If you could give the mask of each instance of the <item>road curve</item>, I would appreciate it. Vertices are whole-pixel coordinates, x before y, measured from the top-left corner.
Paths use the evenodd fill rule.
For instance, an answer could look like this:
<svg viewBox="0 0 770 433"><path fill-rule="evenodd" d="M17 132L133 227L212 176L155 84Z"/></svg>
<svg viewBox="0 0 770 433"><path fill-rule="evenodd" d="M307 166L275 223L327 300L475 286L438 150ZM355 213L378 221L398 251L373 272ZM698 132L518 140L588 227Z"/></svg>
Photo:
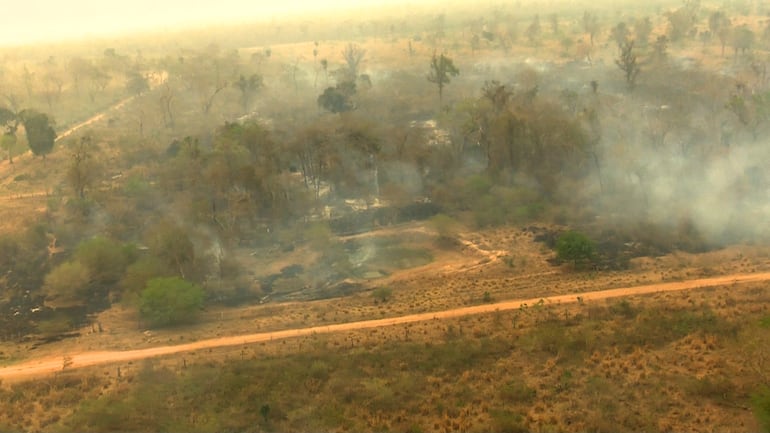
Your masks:
<svg viewBox="0 0 770 433"><path fill-rule="evenodd" d="M770 272L761 273L728 275L710 278L656 284L530 299L505 301L435 312L415 314L397 317L268 332L215 338L184 344L125 351L84 352L63 356L29 360L25 362L0 368L0 379L16 380L33 378L61 371L97 365L138 360L204 349L232 346L311 335L390 326L437 319L445 319L478 314L517 309L524 306L537 304L542 301L547 304L577 303L579 298L584 302L619 297L684 290L734 284L770 281Z"/></svg>

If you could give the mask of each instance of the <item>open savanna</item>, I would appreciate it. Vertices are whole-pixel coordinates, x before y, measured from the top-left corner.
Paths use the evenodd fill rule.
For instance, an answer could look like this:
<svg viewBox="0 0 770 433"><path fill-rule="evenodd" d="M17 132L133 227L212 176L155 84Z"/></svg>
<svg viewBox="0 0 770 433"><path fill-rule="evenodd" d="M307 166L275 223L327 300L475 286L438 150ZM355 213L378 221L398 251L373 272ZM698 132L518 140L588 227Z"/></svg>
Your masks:
<svg viewBox="0 0 770 433"><path fill-rule="evenodd" d="M757 384L767 381L768 296L767 283L750 283L583 303L534 305L516 310L363 330L301 337L68 371L66 354L62 359L63 372L33 381L7 383L2 389L4 405L0 425L9 430L60 431L276 431L623 431L756 431L758 427L750 409L750 396Z"/></svg>

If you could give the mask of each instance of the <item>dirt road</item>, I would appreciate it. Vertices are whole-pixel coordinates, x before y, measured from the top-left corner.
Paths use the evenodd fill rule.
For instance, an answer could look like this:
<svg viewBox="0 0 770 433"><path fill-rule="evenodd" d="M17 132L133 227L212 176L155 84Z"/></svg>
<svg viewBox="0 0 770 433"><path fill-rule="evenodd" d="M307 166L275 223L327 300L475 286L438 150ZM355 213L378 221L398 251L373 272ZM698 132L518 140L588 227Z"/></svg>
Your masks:
<svg viewBox="0 0 770 433"><path fill-rule="evenodd" d="M382 327L438 319L445 319L478 314L517 309L523 306L536 304L542 300L546 305L578 302L578 298L584 302L618 297L684 290L725 285L767 281L770 280L770 272L751 274L737 274L710 278L623 288L531 299L506 301L429 313L415 314L398 317L262 333L216 338L185 344L127 351L84 352L66 356L30 360L20 364L0 368L0 379L18 380L42 376L60 371L110 363L131 361L204 349L232 346L318 334Z"/></svg>
<svg viewBox="0 0 770 433"><path fill-rule="evenodd" d="M104 118L106 114L112 111L117 111L135 98L135 96L131 96L124 99L113 105L101 112L84 121L74 125L66 130L59 133L55 140L55 141L59 141L63 139L72 134L78 130L82 128L90 125Z"/></svg>

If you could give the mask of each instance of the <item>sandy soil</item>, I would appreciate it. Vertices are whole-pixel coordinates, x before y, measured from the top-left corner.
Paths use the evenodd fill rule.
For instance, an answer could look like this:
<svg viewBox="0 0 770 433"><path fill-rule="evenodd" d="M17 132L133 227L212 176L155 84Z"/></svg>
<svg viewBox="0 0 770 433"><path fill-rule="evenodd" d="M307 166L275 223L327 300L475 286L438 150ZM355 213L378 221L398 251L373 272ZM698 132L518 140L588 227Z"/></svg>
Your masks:
<svg viewBox="0 0 770 433"><path fill-rule="evenodd" d="M66 370L104 364L137 360L204 349L233 346L319 334L383 327L416 322L445 319L522 308L540 303L551 304L574 303L619 297L676 291L724 285L757 282L770 280L770 272L751 274L738 274L668 283L664 283L597 291L583 293L578 296L571 294L529 299L507 301L428 313L414 314L397 317L269 332L213 338L186 344L164 346L145 349L126 351L83 352L62 356L30 360L20 364L0 368L0 380L18 380L42 376Z"/></svg>

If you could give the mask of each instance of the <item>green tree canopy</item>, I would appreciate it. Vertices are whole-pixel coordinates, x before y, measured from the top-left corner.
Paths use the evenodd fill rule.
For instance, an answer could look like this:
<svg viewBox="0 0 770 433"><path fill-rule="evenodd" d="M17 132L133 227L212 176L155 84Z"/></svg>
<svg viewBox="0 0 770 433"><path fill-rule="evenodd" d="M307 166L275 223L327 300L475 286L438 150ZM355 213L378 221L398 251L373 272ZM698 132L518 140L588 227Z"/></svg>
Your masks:
<svg viewBox="0 0 770 433"><path fill-rule="evenodd" d="M151 327L160 327L191 322L203 304L204 292L202 288L179 277L162 277L149 280L146 287L141 293L139 310L142 317Z"/></svg>
<svg viewBox="0 0 770 433"><path fill-rule="evenodd" d="M438 88L440 102L443 97L443 87L451 82L451 77L455 77L459 75L459 69L456 67L451 59L442 54L437 57L435 52L431 60L430 71L427 77L428 81L436 84Z"/></svg>
<svg viewBox="0 0 770 433"><path fill-rule="evenodd" d="M51 119L45 113L41 113L30 109L23 111L20 115L27 137L28 144L30 149L34 155L44 157L51 152L57 135L53 128Z"/></svg>

